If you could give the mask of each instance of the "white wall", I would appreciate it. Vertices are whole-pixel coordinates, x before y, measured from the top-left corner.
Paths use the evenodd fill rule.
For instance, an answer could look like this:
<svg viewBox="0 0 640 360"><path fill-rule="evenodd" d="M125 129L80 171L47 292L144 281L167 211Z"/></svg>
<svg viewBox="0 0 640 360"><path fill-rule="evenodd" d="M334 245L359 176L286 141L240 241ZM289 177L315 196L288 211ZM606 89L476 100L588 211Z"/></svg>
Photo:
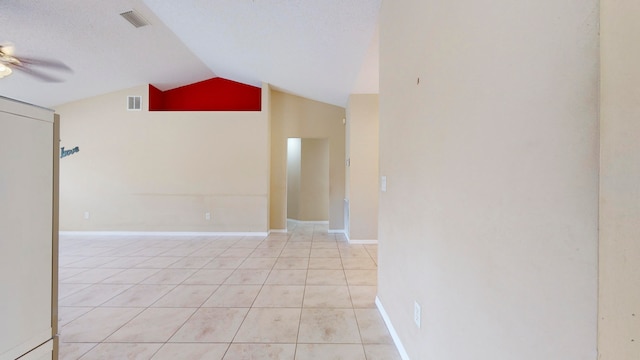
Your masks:
<svg viewBox="0 0 640 360"><path fill-rule="evenodd" d="M349 240L378 240L378 195L379 173L378 169L379 157L379 133L378 94L352 94L349 99L347 110L347 155L350 165L347 170L347 196L350 206Z"/></svg>
<svg viewBox="0 0 640 360"><path fill-rule="evenodd" d="M61 115L61 145L68 149L78 146L81 152L61 159L60 184L60 217L61 230L172 231L254 232L268 231L269 148L268 121L268 101L264 101L265 93L263 89L263 112L147 112L148 87L146 85L63 105L56 109ZM143 111L126 111L125 104L127 95L143 95ZM211 220L205 220L205 212L211 212ZM85 211L89 212L89 219L84 219Z"/></svg>
<svg viewBox="0 0 640 360"><path fill-rule="evenodd" d="M287 219L300 219L300 186L301 164L301 153L302 147L300 138L289 138L287 142Z"/></svg>
<svg viewBox="0 0 640 360"><path fill-rule="evenodd" d="M573 360L596 359L598 178L598 1L567 2L552 0L433 1L417 0L384 1L381 9L380 147L380 173L388 177L388 191L380 195L379 240L379 298L411 359L464 359ZM422 328L417 328L413 322L414 300L422 305Z"/></svg>
<svg viewBox="0 0 640 360"><path fill-rule="evenodd" d="M640 23L637 18L640 13L640 2L631 0L602 0L601 5L601 165L600 208L600 273L599 334L598 346L601 360L636 359L640 356L640 142L640 85L640 47L638 41L640 37Z"/></svg>

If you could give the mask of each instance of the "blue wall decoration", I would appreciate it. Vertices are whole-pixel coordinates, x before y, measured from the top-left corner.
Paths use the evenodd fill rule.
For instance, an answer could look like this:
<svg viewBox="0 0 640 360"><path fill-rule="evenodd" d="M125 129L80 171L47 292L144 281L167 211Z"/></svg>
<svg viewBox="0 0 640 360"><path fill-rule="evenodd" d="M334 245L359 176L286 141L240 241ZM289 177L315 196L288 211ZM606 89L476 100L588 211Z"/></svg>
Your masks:
<svg viewBox="0 0 640 360"><path fill-rule="evenodd" d="M60 158L65 158L63 157L69 156L78 152L79 152L79 147L77 146L70 150L65 150L65 149L63 146L61 149L61 154Z"/></svg>

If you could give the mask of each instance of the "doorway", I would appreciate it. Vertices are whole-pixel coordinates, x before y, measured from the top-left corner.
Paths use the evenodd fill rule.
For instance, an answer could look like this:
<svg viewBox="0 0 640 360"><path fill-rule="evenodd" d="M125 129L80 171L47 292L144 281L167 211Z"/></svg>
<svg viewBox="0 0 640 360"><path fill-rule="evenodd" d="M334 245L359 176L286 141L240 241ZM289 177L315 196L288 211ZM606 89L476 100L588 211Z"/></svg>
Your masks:
<svg viewBox="0 0 640 360"><path fill-rule="evenodd" d="M287 219L295 221L328 223L329 217L329 142L327 138L288 138L287 147L287 189L286 193L287 201Z"/></svg>

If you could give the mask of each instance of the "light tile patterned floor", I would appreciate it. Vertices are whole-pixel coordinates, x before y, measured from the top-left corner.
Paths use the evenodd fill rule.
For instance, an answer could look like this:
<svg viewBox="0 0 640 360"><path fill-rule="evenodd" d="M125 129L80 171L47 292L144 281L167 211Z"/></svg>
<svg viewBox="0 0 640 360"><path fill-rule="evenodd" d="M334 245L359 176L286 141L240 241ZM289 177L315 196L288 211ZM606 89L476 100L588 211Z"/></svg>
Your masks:
<svg viewBox="0 0 640 360"><path fill-rule="evenodd" d="M60 242L60 359L153 359L222 360L263 359L304 360L309 359L388 360L400 359L374 302L376 292L377 250L376 245L349 245L341 235L328 234L326 225L297 225L289 223L290 232L262 237L139 237L112 236L96 237L64 236Z"/></svg>

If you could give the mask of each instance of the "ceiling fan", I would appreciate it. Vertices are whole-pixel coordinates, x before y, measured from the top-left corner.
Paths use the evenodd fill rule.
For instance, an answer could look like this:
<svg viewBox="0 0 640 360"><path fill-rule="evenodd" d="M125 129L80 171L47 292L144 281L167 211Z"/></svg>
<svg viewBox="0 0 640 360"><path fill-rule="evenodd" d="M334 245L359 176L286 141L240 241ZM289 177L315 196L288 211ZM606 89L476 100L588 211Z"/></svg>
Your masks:
<svg viewBox="0 0 640 360"><path fill-rule="evenodd" d="M24 73L46 82L60 82L64 80L48 74L36 68L47 68L58 71L71 72L73 71L65 64L56 60L33 58L18 56L14 55L14 46L5 44L6 45L0 45L0 78L8 76L15 70L20 71Z"/></svg>

